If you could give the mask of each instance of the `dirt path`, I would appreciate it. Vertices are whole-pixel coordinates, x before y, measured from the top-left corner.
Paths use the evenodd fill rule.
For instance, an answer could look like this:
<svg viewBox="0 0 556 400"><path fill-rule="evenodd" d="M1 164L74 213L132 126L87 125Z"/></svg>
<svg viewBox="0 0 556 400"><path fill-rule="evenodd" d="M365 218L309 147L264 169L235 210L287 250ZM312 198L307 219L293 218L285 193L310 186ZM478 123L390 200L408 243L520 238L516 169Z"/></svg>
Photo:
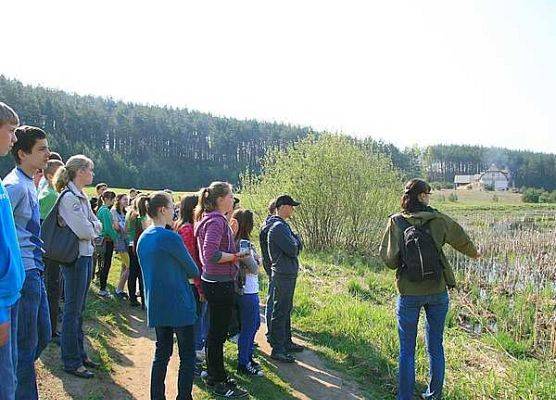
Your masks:
<svg viewBox="0 0 556 400"><path fill-rule="evenodd" d="M149 400L150 370L154 345L154 332L146 327L144 313L138 310L130 310L128 321L130 329L129 335L124 337L115 335L110 343L112 357L114 361L111 373L99 373L93 380L83 380L64 373L60 365L60 348L53 344L49 345L38 362L38 380L41 399L50 400L81 399L85 400L118 399ZM304 400L347 400L364 399L356 385L346 380L338 374L326 368L318 356L309 349L297 356L298 361L294 364L277 364L268 357L269 362L277 367L279 377L291 387L293 397ZM178 361L176 348L169 365L166 383L167 399L175 398ZM266 357L271 353L264 336L266 326L262 325L256 339L259 344L259 349ZM259 394L253 398L264 399L264 394Z"/></svg>

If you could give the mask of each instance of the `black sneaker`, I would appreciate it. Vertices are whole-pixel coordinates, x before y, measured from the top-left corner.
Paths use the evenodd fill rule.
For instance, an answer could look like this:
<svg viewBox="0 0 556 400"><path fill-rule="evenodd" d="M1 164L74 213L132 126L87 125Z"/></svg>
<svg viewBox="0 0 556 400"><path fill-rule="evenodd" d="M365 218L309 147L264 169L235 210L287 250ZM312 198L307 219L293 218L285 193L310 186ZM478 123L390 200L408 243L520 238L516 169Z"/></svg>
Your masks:
<svg viewBox="0 0 556 400"><path fill-rule="evenodd" d="M257 368L250 362L246 365L238 365L237 370L237 372L244 375L255 376L264 376L264 374L262 370L258 368Z"/></svg>
<svg viewBox="0 0 556 400"><path fill-rule="evenodd" d="M205 384L210 387L213 387L219 383L209 376L207 371L206 375L201 374L201 376L204 380ZM228 377L226 381L222 382L234 387L238 386L237 385L237 381L236 383L235 379L231 378Z"/></svg>
<svg viewBox="0 0 556 400"><path fill-rule="evenodd" d="M141 305L136 299L132 299L131 301L130 299L130 306L135 307L140 307Z"/></svg>
<svg viewBox="0 0 556 400"><path fill-rule="evenodd" d="M304 351L304 347L300 345L293 343L292 343L287 346L287 350L288 352L299 353Z"/></svg>
<svg viewBox="0 0 556 400"><path fill-rule="evenodd" d="M285 352L272 352L271 354L271 358L280 362L289 363L293 363L295 362L295 358L290 354Z"/></svg>
<svg viewBox="0 0 556 400"><path fill-rule="evenodd" d="M248 392L236 386L231 385L227 382L220 382L213 386L212 393L217 396L225 398L240 398L248 396Z"/></svg>

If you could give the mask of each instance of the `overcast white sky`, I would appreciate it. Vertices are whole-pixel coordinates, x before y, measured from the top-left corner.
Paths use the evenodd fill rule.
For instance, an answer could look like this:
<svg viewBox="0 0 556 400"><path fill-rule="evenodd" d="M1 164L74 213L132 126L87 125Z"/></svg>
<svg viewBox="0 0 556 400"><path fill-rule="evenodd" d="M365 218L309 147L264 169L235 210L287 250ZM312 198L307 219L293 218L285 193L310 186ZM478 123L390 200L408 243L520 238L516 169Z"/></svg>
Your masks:
<svg viewBox="0 0 556 400"><path fill-rule="evenodd" d="M405 1L229 1L91 1L13 1L3 3L0 27L3 43L0 59L0 74L31 84L137 102L181 106L219 115L293 123L360 136L372 136L400 145L446 143L484 144L556 153L556 1L527 0Z"/></svg>

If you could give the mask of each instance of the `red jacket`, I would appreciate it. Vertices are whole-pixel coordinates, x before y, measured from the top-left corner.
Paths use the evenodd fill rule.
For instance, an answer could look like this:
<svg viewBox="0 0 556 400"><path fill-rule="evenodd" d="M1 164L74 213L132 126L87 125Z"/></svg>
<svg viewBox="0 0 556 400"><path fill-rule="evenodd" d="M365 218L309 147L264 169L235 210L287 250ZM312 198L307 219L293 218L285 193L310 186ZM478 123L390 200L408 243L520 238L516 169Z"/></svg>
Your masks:
<svg viewBox="0 0 556 400"><path fill-rule="evenodd" d="M200 295L204 295L201 285L200 277L202 273L202 266L199 257L196 239L194 235L194 230L192 224L185 224L180 226L177 232L182 239L188 251L195 262L200 271L199 278L194 278L194 284L199 294Z"/></svg>

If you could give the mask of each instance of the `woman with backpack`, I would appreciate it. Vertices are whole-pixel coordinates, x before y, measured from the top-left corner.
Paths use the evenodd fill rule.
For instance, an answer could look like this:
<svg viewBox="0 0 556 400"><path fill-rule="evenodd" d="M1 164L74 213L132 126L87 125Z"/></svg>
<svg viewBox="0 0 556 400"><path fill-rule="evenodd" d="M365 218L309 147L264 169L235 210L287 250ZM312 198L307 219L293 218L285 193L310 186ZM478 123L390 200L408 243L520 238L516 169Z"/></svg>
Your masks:
<svg viewBox="0 0 556 400"><path fill-rule="evenodd" d="M64 291L65 297L61 338L61 353L64 370L69 373L82 378L90 378L95 375L86 368L98 368L100 365L90 360L84 350L83 315L87 294L92 277L92 263L93 247L92 240L100 234L102 225L93 212L88 199L83 189L92 183L94 164L90 159L82 155L76 155L69 158L65 165L59 168L54 177L54 185L57 191L61 193L67 190L60 198L58 208L59 215L78 238L79 256L73 263L61 266L62 274L64 281Z"/></svg>
<svg viewBox="0 0 556 400"><path fill-rule="evenodd" d="M202 189L199 195L198 204L195 210L195 222L194 231L199 252L199 258L203 268L201 285L207 301L209 310L209 323L207 361L208 375L206 381L207 385L211 387L214 394L229 398L247 397L247 392L236 385L235 381L228 377L224 367L223 346L227 336L232 310L234 306L235 286L239 260L244 255L237 252L231 228L225 215L233 210L234 198L231 184L224 182L212 182L210 186Z"/></svg>
<svg viewBox="0 0 556 400"><path fill-rule="evenodd" d="M446 215L429 206L431 188L428 183L420 179L412 179L406 183L404 193L401 199L402 213L390 216L380 249L380 256L389 268L396 270L396 280L399 293L396 311L400 345L398 391L398 400L409 400L413 398L415 379L415 347L420 310L424 307L426 318L426 340L430 366L430 381L425 393L421 394L421 399L441 399L445 372L445 363L443 343L444 325L449 306L449 298L447 290L456 286L455 275L441 247L447 243L460 252L472 258L479 258L480 254L471 240L460 225Z"/></svg>

